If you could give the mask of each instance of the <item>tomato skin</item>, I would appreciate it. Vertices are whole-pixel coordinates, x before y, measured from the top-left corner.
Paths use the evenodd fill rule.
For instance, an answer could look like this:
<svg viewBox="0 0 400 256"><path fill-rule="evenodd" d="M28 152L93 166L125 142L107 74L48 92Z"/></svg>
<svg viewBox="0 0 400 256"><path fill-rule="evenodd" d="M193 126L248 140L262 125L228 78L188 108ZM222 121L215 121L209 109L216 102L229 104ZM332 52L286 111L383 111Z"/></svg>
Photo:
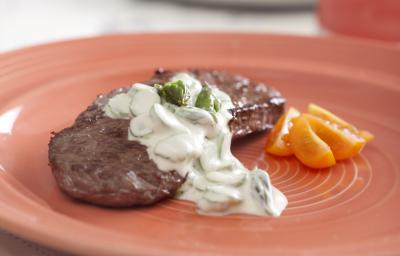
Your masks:
<svg viewBox="0 0 400 256"><path fill-rule="evenodd" d="M366 141L355 133L346 128L342 128L337 125L330 122L324 120L318 117L313 116L309 114L304 114L311 127L318 137L328 144L333 153L336 160L341 160L350 158L359 153L366 143Z"/></svg>
<svg viewBox="0 0 400 256"><path fill-rule="evenodd" d="M299 116L300 112L295 108L291 108L283 115L282 115L274 127L271 131L267 138L267 142L264 150L268 153L279 156L289 156L293 154L293 152L284 138L288 135L289 129L291 125L291 120L295 117Z"/></svg>
<svg viewBox="0 0 400 256"><path fill-rule="evenodd" d="M336 163L333 153L328 144L318 137L316 133L314 132L305 115L303 113L301 116L292 120L293 124L290 130L289 134L289 138L290 146L293 151L295 156L305 165L309 167L318 169L322 168L326 168L332 166Z"/></svg>

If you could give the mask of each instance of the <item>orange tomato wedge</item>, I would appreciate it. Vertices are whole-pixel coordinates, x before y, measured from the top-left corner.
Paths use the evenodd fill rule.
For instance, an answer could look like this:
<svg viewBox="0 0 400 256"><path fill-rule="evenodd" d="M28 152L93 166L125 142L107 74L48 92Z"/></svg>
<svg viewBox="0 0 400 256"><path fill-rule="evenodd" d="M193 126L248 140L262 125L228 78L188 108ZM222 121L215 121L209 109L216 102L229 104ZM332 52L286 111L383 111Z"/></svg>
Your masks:
<svg viewBox="0 0 400 256"><path fill-rule="evenodd" d="M308 113L309 113L322 119L330 122L333 124L335 124L341 128L346 129L362 138L367 142L371 141L374 137L374 135L367 131L363 130L359 131L356 127L327 110L315 104L309 104L308 107Z"/></svg>
<svg viewBox="0 0 400 256"><path fill-rule="evenodd" d="M361 137L357 134L353 132L346 128L341 128L337 125L333 124L318 117L308 114L302 114L304 115L315 134L327 144L328 144L333 153L336 160L340 160L350 158L359 153L366 143L366 140Z"/></svg>
<svg viewBox="0 0 400 256"><path fill-rule="evenodd" d="M354 130L356 130L356 128L344 120L340 118L331 112L315 104L309 104L308 107L308 113L328 121L334 123L343 128L346 128L353 131Z"/></svg>
<svg viewBox="0 0 400 256"><path fill-rule="evenodd" d="M326 168L332 166L339 160L348 159L359 153L367 143L374 138L374 135L367 131L363 130L358 130L356 127L325 109L314 104L309 104L307 113L300 114L298 110L291 108L279 119L268 138L265 150L269 153L280 156L287 156L293 154L305 165L315 169Z"/></svg>
<svg viewBox="0 0 400 256"><path fill-rule="evenodd" d="M311 126L308 119L307 115L303 114L296 118L292 119L293 126L290 129L289 136L288 136L291 148L296 157L304 164L310 167L319 169L320 168L326 168L334 165L336 162L334 155L331 149L328 144L323 141L314 131Z"/></svg>
<svg viewBox="0 0 400 256"><path fill-rule="evenodd" d="M285 140L284 137L288 135L289 129L291 124L291 120L295 117L299 117L300 113L297 109L291 108L283 115L282 115L274 127L271 131L267 139L267 143L265 148L266 152L276 155L281 156L288 156L293 154L293 152Z"/></svg>
<svg viewBox="0 0 400 256"><path fill-rule="evenodd" d="M371 133L365 130L360 130L358 134L361 137L367 142L368 142L374 139L374 135Z"/></svg>

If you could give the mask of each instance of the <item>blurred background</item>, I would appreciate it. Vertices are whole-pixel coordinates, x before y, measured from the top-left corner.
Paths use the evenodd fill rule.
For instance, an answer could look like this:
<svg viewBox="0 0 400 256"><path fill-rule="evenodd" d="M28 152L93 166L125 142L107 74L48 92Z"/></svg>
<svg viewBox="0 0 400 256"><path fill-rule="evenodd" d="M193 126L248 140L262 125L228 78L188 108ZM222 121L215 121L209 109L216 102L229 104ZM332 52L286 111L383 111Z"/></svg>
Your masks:
<svg viewBox="0 0 400 256"><path fill-rule="evenodd" d="M0 52L11 50L36 44L68 39L116 33L182 31L228 31L251 32L265 32L304 35L316 35L336 33L366 37L395 42L400 41L400 0L221 0L71 0L0 0Z"/></svg>

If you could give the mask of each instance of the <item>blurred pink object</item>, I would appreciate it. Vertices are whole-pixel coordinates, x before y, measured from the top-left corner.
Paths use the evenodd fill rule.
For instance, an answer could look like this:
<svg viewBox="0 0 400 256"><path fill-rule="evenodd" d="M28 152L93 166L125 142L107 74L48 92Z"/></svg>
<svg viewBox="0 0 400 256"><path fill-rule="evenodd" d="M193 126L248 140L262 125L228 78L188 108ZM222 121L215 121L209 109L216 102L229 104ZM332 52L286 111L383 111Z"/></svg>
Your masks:
<svg viewBox="0 0 400 256"><path fill-rule="evenodd" d="M319 19L322 26L333 32L349 35L378 39L383 40L400 42L400 0L320 0L318 7Z"/></svg>

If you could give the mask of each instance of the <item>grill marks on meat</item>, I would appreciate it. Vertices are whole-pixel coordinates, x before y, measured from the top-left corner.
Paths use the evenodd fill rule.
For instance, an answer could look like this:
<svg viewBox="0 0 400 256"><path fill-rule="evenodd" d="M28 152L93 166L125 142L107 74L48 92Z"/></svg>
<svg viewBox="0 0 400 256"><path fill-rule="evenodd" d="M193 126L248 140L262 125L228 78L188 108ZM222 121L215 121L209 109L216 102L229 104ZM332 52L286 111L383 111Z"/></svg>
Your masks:
<svg viewBox="0 0 400 256"><path fill-rule="evenodd" d="M165 172L160 171L154 162L150 160L145 147L139 143L127 139L128 134L129 120L113 119L105 116L102 110L108 99L119 93L126 92L129 88L119 88L99 97L83 112L79 115L72 126L54 134L49 143L49 164L60 188L72 197L88 202L103 206L118 207L124 207L136 205L149 205L166 198L173 197L177 190L181 186L185 179L175 171ZM277 91L262 84L253 83L246 78L215 71L201 70L189 70L197 79L216 85L231 96L235 108L231 110L235 118L229 123L234 139L255 132L271 128L282 113L284 108L284 100ZM169 80L176 72L157 70L153 78L147 84L163 83Z"/></svg>

